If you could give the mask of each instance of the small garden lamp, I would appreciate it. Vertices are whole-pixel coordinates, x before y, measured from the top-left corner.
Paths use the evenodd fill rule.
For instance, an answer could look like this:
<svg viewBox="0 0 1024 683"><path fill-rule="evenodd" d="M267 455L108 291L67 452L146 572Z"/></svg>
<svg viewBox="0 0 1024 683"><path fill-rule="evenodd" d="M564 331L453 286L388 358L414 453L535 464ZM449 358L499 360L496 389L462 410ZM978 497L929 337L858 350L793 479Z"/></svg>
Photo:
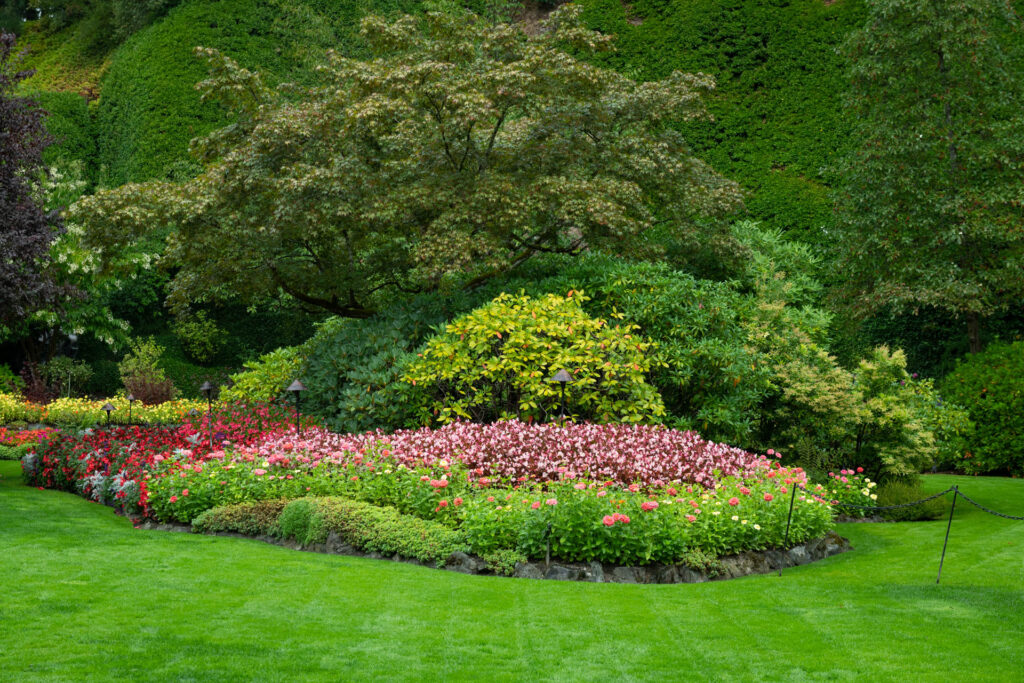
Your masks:
<svg viewBox="0 0 1024 683"><path fill-rule="evenodd" d="M101 409L106 413L106 422L108 429L110 424L110 416L111 412L115 410L115 407L110 403L108 402L103 405Z"/></svg>
<svg viewBox="0 0 1024 683"><path fill-rule="evenodd" d="M291 383L287 389L287 391L292 393L295 397L296 425L297 435L301 437L300 406L300 398L301 392L306 390L306 387L297 379Z"/></svg>
<svg viewBox="0 0 1024 683"><path fill-rule="evenodd" d="M556 382L560 384L561 390L560 413L560 419L564 424L565 416L565 393L566 385L575 381L571 375L564 369L560 369L553 377L548 380L550 382Z"/></svg>
<svg viewBox="0 0 1024 683"><path fill-rule="evenodd" d="M204 381L204 382L199 389L204 394L208 401L208 418L209 436L211 451L214 446L212 412L212 395L215 387L208 381Z"/></svg>
<svg viewBox="0 0 1024 683"><path fill-rule="evenodd" d="M132 424L132 405L136 399L131 393L126 397L129 403L128 424Z"/></svg>

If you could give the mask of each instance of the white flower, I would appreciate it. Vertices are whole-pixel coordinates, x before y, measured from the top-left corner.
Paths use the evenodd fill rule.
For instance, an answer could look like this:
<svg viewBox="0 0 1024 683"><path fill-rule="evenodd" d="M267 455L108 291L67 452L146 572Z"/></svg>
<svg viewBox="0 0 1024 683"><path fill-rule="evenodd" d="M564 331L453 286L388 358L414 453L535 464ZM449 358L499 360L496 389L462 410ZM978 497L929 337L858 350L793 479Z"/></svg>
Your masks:
<svg viewBox="0 0 1024 683"><path fill-rule="evenodd" d="M739 519L738 515L734 515L730 518L734 521L739 521Z"/></svg>
<svg viewBox="0 0 1024 683"><path fill-rule="evenodd" d="M877 494L871 494L870 498L872 499L870 500L877 500Z"/></svg>
<svg viewBox="0 0 1024 683"><path fill-rule="evenodd" d="M761 530L761 528L759 524L754 524L753 527L756 530Z"/></svg>
<svg viewBox="0 0 1024 683"><path fill-rule="evenodd" d="M741 519L741 524L745 525L748 524L748 520L744 519L742 521Z"/></svg>

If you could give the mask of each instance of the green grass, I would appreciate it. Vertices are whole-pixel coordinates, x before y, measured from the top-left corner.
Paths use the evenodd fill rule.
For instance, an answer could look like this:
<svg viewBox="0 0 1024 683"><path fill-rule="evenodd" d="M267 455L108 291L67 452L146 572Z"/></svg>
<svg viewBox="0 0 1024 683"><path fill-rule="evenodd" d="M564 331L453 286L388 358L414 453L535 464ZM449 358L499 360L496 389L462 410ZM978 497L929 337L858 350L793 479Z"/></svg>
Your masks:
<svg viewBox="0 0 1024 683"><path fill-rule="evenodd" d="M474 577L389 562L297 552L248 540L137 530L107 509L68 494L23 487L16 463L0 462L0 572L6 579L0 606L0 679L5 680L595 680L1020 680L1024 671L1024 524L989 516L958 503L941 586L934 580L946 522L842 526L855 551L777 576L762 576L702 585L595 585ZM1024 515L1024 480L930 476L924 486L934 492L955 482L979 501L1006 512Z"/></svg>

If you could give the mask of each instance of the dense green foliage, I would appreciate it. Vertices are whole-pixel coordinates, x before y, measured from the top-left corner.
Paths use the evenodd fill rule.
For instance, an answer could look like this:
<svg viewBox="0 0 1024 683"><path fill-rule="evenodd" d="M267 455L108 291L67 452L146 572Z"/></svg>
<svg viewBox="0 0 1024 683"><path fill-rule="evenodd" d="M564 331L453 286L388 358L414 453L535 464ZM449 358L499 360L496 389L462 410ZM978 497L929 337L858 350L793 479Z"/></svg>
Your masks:
<svg viewBox="0 0 1024 683"><path fill-rule="evenodd" d="M278 533L278 519L288 500L267 500L212 508L201 513L192 521L193 532L202 533L232 532L250 536L273 535Z"/></svg>
<svg viewBox="0 0 1024 683"><path fill-rule="evenodd" d="M393 508L376 506L362 502L338 498L315 498L293 501L283 509L278 520L278 527L283 538L295 540L303 545L324 543L331 534L336 535L339 541L362 551L380 553L388 556L397 555L440 566L454 552L468 549L463 533L439 523L400 513Z"/></svg>
<svg viewBox="0 0 1024 683"><path fill-rule="evenodd" d="M843 82L841 57L834 51L847 32L862 21L865 6L856 0L769 2L754 0L697 0L689 2L642 0L627 5L611 0L585 0L586 18L594 26L619 36L617 53L603 57L603 62L644 79L663 77L673 69L707 72L717 80L717 93L707 101L715 123L683 127L697 153L728 177L738 180L753 193L746 204L751 216L808 241L820 242L830 215L829 182L822 168L848 144L849 123L840 103Z"/></svg>
<svg viewBox="0 0 1024 683"><path fill-rule="evenodd" d="M942 381L940 387L944 396L966 408L975 424L975 430L969 442L970 450L957 465L958 469L971 473L1010 473L1024 476L1024 342L992 344L981 353L970 356Z"/></svg>
<svg viewBox="0 0 1024 683"><path fill-rule="evenodd" d="M366 320L331 318L323 323L312 338L302 346L302 352L307 360L302 378L309 390L307 408L322 417L329 428L341 432L358 432L376 428L390 430L415 425L420 418L421 392L402 379L420 344L446 318L438 301L421 298L413 305L390 308L386 315Z"/></svg>
<svg viewBox="0 0 1024 683"><path fill-rule="evenodd" d="M569 290L566 295L548 295L534 299L524 295L500 295L494 301L452 321L443 332L430 339L403 379L428 394L426 415L444 424L459 419L487 422L515 417L527 421L551 421L561 413L578 420L605 422L636 422L659 421L666 411L655 388L644 378L652 366L647 354L652 346L632 324L609 325L608 321L588 316L580 306L587 298L583 292ZM562 404L563 387L550 380L560 369L568 372L572 380L569 404Z"/></svg>

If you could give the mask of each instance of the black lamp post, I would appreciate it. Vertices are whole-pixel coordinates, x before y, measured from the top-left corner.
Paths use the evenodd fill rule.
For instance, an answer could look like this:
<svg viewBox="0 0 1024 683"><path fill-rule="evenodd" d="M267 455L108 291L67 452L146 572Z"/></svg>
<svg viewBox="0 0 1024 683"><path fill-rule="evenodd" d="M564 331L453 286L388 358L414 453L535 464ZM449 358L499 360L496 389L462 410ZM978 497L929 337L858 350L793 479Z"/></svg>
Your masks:
<svg viewBox="0 0 1024 683"><path fill-rule="evenodd" d="M110 416L111 412L115 410L115 407L110 403L108 402L103 405L101 409L106 413L106 424L109 429L110 423Z"/></svg>
<svg viewBox="0 0 1024 683"><path fill-rule="evenodd" d="M204 381L204 383L200 386L200 390L206 397L208 401L208 425L210 446L211 450L214 448L214 444L212 426L212 395L214 388L212 384L208 381Z"/></svg>
<svg viewBox="0 0 1024 683"><path fill-rule="evenodd" d="M301 392L306 390L306 387L296 378L287 389L287 391L292 393L295 398L296 424L297 436L301 436L300 407L300 396Z"/></svg>
<svg viewBox="0 0 1024 683"><path fill-rule="evenodd" d="M132 423L132 405L136 399L131 393L126 397L129 403L128 424L131 425Z"/></svg>
<svg viewBox="0 0 1024 683"><path fill-rule="evenodd" d="M560 420L564 425L565 415L565 391L566 385L575 381L569 373L565 369L561 369L551 378L547 381L559 383L561 388L560 415Z"/></svg>

